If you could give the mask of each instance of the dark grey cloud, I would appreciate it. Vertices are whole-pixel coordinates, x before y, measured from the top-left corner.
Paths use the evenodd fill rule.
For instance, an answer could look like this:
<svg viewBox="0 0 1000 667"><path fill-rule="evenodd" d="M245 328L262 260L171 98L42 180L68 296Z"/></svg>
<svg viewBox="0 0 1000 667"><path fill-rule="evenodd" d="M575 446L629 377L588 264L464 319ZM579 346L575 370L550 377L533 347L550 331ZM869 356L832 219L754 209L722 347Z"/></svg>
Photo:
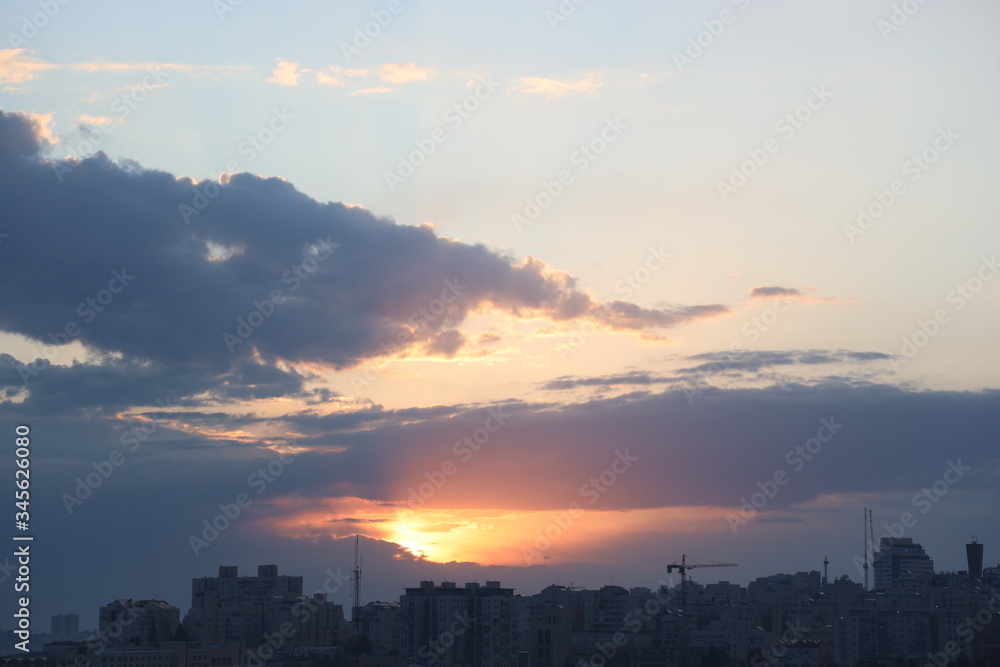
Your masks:
<svg viewBox="0 0 1000 667"><path fill-rule="evenodd" d="M390 503L405 503L407 488L423 482L425 472L439 469L445 460L453 460L460 469L429 503L445 507L559 509L578 497L580 485L609 466L618 451L628 449L643 462L628 474L628 482L601 499L603 509L632 509L644 507L738 504L739 496L753 491L758 480L770 479L780 467L802 480L787 487L769 509L786 508L824 494L914 492L936 480L947 460L960 458L977 469L975 478L962 482L965 489L991 489L1000 457L989 435L1000 426L1000 392L909 391L888 385L823 382L736 390L706 389L695 394L679 389L595 399L564 405L510 402L494 406L457 405L394 411L370 408L357 415L292 414L271 420L277 429L296 434L297 445L315 450L288 473L295 495L315 498L349 496ZM817 434L824 421L845 425L813 461L793 452ZM460 445L498 411L505 423L473 454ZM530 493L512 493L513 488L531 489Z"/></svg>
<svg viewBox="0 0 1000 667"><path fill-rule="evenodd" d="M638 371L600 376L580 377L562 376L539 385L544 390L566 390L582 387L606 388L633 385L637 386L672 385L690 382L690 375L702 376L723 375L734 377L746 377L755 373L755 379L778 381L786 379L782 376L762 373L770 368L829 365L864 365L870 362L891 360L892 356L881 352L838 350L817 350L753 351L744 349L733 351L702 353L685 357L687 361L703 362L692 366L683 367L675 371L675 375L656 375L642 371ZM858 377L832 376L826 379L838 381L857 381Z"/></svg>
<svg viewBox="0 0 1000 667"><path fill-rule="evenodd" d="M79 578L104 580L123 587L110 597L142 592L149 571L177 573L178 606L187 605L188 577L212 574L219 564L279 562L283 571L321 577L326 568L350 564L351 555L334 540L276 539L255 527L287 516L288 504L336 498L361 498L389 507L406 507L406 492L451 458L459 469L428 502L428 506L563 510L580 496L579 486L608 468L618 452L627 450L640 461L600 499L599 509L626 511L643 507L713 505L734 508L780 468L792 479L757 518L761 525L808 533L816 561L844 536L822 534L795 505L832 494L899 494L904 500L938 480L951 460L972 468L920 528L924 533L937 517L947 517L963 533L976 532L988 543L998 542L981 517L994 517L1000 456L993 436L1000 428L1000 392L911 391L891 386L823 382L738 390L705 389L695 396L678 389L589 400L565 405L509 402L498 406L455 405L392 411L371 405L352 418L302 412L271 419L273 428L306 448L230 530L199 557L192 556L187 535L247 487L247 477L276 458L264 445L197 435L213 428L227 432L235 425L261 422L265 417L190 411L169 417L194 426L192 433L168 427L167 412L151 410L145 416L163 420L160 429L134 451L124 450L120 439L129 423L110 416L89 419L49 416L33 427L40 447L32 468L37 478L37 522L65 543L116 544L116 549L93 554L51 549L39 556L38 568L49 592L38 604L58 611L69 598L54 593L79 589L69 584ZM367 544L368 553L384 553L380 581L392 583L387 595L420 579L497 578L514 585L535 585L533 570L423 564L424 569L409 567L414 561L392 544ZM125 451L126 462L70 517L58 499L115 448ZM504 424L468 461L455 454L455 445L482 427L492 411L504 415ZM823 420L844 426L796 471L796 449L815 436ZM711 553L730 554L743 565L750 542L738 541L721 520ZM599 546L619 550L681 549L667 528L663 535L643 535L643 544ZM773 534L761 534L755 574L774 572ZM331 527L331 532L362 530L365 516L351 513ZM0 409L0 426L6 429L19 418L16 404ZM108 596L107 588L87 586L84 591ZM881 521L898 517L883 509Z"/></svg>
<svg viewBox="0 0 1000 667"><path fill-rule="evenodd" d="M677 382L676 378L658 377L646 372L636 371L625 373L601 376L583 377L562 376L542 384L540 388L548 390L566 390L581 387L608 387L630 385L638 385L645 386L659 384L667 384Z"/></svg>
<svg viewBox="0 0 1000 667"><path fill-rule="evenodd" d="M768 368L799 365L810 366L840 364L865 364L869 362L890 360L892 355L871 351L829 350L812 350L756 351L744 349L740 350L695 354L685 358L690 361L703 362L692 366L679 369L675 372L681 375L739 374L749 372L757 372Z"/></svg>
<svg viewBox="0 0 1000 667"><path fill-rule="evenodd" d="M247 359L236 359L231 368L221 372L191 364L166 364L125 359L107 358L95 363L74 363L64 366L41 358L24 365L8 354L0 354L0 386L9 400L18 400L18 411L28 415L69 414L85 410L108 413L134 406L163 406L166 402L172 407L194 406L223 401L304 396L303 385L307 378L299 373L257 363Z"/></svg>
<svg viewBox="0 0 1000 667"><path fill-rule="evenodd" d="M789 288L777 286L763 286L761 287L755 287L751 288L750 293L751 298L765 298L787 296L798 296L802 295L801 290L794 288Z"/></svg>
<svg viewBox="0 0 1000 667"><path fill-rule="evenodd" d="M373 357L419 350L448 357L457 354L467 341L457 327L469 313L489 308L516 316L541 316L557 321L588 319L612 329L648 331L727 312L721 305L645 309L626 302L598 303L578 288L574 279L531 257L519 264L481 245L470 245L436 236L429 227L400 226L360 208L315 201L281 179L236 173L225 184L197 183L130 162L114 163L101 153L76 163L42 160L37 125L15 113L0 115L0 188L5 208L5 240L0 268L0 329L51 344L79 340L90 349L139 361L195 365L219 373L233 368L234 360L254 358L269 366L281 360L322 363L345 369ZM198 194L210 193L199 213L186 222L179 208L191 205Z"/></svg>
<svg viewBox="0 0 1000 667"><path fill-rule="evenodd" d="M27 115L3 113L0 108L0 160L9 160L21 157L35 157L50 145L41 137L42 129L37 120Z"/></svg>

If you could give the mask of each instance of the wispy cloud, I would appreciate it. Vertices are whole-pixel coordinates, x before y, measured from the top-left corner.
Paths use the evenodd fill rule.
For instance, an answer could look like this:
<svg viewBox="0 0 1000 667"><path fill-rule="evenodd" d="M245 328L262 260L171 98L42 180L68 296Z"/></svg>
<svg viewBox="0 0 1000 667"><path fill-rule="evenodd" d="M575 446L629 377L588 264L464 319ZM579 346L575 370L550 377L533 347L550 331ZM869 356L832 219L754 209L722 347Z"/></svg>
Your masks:
<svg viewBox="0 0 1000 667"><path fill-rule="evenodd" d="M812 288L803 289L778 286L756 286L750 288L749 293L750 298L757 301L766 300L790 300L802 303L828 302L845 300L835 297L810 296L808 293L814 290ZM849 301L853 299L845 299Z"/></svg>
<svg viewBox="0 0 1000 667"><path fill-rule="evenodd" d="M15 84L4 88L5 91L15 90L18 85L34 80L40 73L57 67L27 54L26 49L2 49L0 53L0 83L9 84Z"/></svg>
<svg viewBox="0 0 1000 667"><path fill-rule="evenodd" d="M79 121L87 125L98 125L121 124L125 121L120 117L98 116L92 116L85 113L78 117Z"/></svg>
<svg viewBox="0 0 1000 667"><path fill-rule="evenodd" d="M388 83L397 84L426 80L432 77L437 73L437 69L433 66L423 67L419 67L413 63L388 63L379 67L378 73L381 80Z"/></svg>
<svg viewBox="0 0 1000 667"><path fill-rule="evenodd" d="M595 94L603 85L604 71L594 71L586 74L576 82L567 82L541 77L526 77L517 79L508 91L508 94L517 94L531 96L541 96L548 100L578 94Z"/></svg>
<svg viewBox="0 0 1000 667"><path fill-rule="evenodd" d="M322 71L315 71L317 84L341 87L345 86L345 81L333 75L342 71L337 67L330 67L327 71L331 73L329 74Z"/></svg>
<svg viewBox="0 0 1000 667"><path fill-rule="evenodd" d="M353 95L379 95L391 93L395 90L394 88L382 86L375 86L357 90L349 94Z"/></svg>

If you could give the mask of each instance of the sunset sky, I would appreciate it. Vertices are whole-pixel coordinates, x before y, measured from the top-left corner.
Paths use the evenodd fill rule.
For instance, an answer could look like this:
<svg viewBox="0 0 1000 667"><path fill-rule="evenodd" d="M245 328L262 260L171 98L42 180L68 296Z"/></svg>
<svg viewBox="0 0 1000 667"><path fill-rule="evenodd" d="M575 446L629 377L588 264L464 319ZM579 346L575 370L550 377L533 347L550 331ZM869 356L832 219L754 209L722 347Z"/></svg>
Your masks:
<svg viewBox="0 0 1000 667"><path fill-rule="evenodd" d="M266 562L318 589L329 572L352 568L354 533L363 535L366 599L390 600L421 580L496 580L530 594L549 584L655 586L682 553L740 566L696 573L702 583L822 568L860 580L863 507L873 507L876 539L911 514L903 534L926 546L938 569L965 569L963 544L976 533L992 565L1000 553L1000 392L1000 235L996 159L1000 149L997 26L1000 7L983 3L726 1L675 3L589 1L270 3L206 0L160 3L12 0L0 10L0 422L11 443L17 423L32 428L33 604L44 628L50 613L73 611L95 627L98 606L118 597L158 597L187 611L191 579L232 563L249 575ZM331 596L349 606L347 586Z"/></svg>

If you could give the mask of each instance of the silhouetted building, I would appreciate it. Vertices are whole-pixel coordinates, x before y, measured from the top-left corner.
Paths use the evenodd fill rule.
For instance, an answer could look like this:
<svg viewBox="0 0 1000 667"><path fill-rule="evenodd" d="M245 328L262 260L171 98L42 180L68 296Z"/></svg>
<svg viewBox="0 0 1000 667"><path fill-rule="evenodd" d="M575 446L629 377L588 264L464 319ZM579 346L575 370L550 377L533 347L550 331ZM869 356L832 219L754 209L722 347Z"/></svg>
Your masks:
<svg viewBox="0 0 1000 667"><path fill-rule="evenodd" d="M239 576L236 566L220 566L218 577L193 578L191 607L185 619L185 629L190 639L205 642L241 642L252 650L266 645L272 650L309 646L329 646L343 637L346 625L342 606L328 601L325 593L317 593L310 597L302 596L302 576L278 575L277 565L260 565L257 576Z"/></svg>
<svg viewBox="0 0 1000 667"><path fill-rule="evenodd" d="M180 613L178 608L161 600L138 600L121 598L101 607L99 613L100 634L108 644L137 643L145 643L170 640L174 637L180 622Z"/></svg>
<svg viewBox="0 0 1000 667"><path fill-rule="evenodd" d="M409 665L425 665L493 667L506 667L517 664L517 653L515 640L515 609L513 589L501 588L498 581L488 581L485 586L470 582L460 589L452 582L443 582L439 587L430 581L423 581L419 588L407 588L400 601L403 617L400 657Z"/></svg>
<svg viewBox="0 0 1000 667"><path fill-rule="evenodd" d="M53 640L61 640L73 638L79 633L79 618L78 614L72 613L65 613L61 614L54 614L51 618L51 626L50 633Z"/></svg>
<svg viewBox="0 0 1000 667"><path fill-rule="evenodd" d="M912 538L881 537L879 550L875 555L874 563L875 579L875 589L885 591L892 590L898 586L901 580L907 580L911 582L923 580L934 574L932 559L928 556L921 545L913 542Z"/></svg>
<svg viewBox="0 0 1000 667"><path fill-rule="evenodd" d="M968 572L969 576L978 579L982 579L983 569L983 561L984 547L973 538L971 542L966 544L967 562Z"/></svg>
<svg viewBox="0 0 1000 667"><path fill-rule="evenodd" d="M360 635L368 640L369 654L373 656L383 656L394 655L398 653L401 628L401 608L399 603L393 602L372 601L361 607L359 611L359 625Z"/></svg>

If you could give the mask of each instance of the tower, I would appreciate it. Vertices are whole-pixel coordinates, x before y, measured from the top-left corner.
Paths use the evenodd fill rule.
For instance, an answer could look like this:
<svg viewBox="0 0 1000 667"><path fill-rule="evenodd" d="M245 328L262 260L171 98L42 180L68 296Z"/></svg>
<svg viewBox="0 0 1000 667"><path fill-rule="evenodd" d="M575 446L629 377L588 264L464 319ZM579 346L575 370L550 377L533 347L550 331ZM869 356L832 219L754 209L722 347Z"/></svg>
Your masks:
<svg viewBox="0 0 1000 667"><path fill-rule="evenodd" d="M978 542L975 536L973 535L970 543L966 544L967 563L968 573L970 577L978 579L982 578L983 562L983 556L984 546Z"/></svg>

